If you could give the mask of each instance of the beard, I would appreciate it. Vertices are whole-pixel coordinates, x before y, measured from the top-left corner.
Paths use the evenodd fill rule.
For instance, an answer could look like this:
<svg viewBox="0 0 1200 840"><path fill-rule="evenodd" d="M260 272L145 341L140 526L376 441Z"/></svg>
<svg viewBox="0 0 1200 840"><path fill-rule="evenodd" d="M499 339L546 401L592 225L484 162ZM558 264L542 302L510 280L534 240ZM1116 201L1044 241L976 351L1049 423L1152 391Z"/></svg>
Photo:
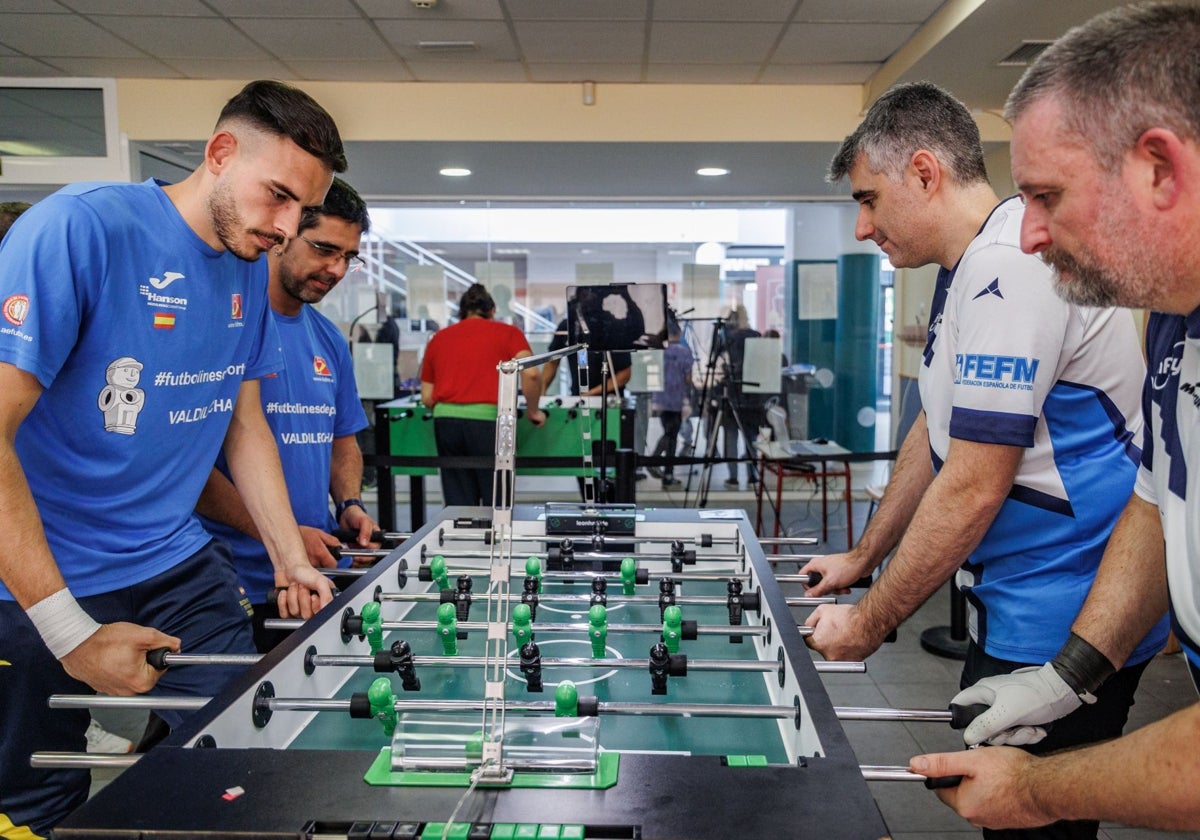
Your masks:
<svg viewBox="0 0 1200 840"><path fill-rule="evenodd" d="M1061 248L1051 247L1041 253L1043 260L1054 269L1054 288L1059 297L1072 304L1093 307L1131 306L1123 300L1125 290L1110 273L1093 264L1086 264ZM1064 280L1064 273L1071 279Z"/></svg>
<svg viewBox="0 0 1200 840"><path fill-rule="evenodd" d="M218 239L226 249L242 260L253 262L259 258L265 249L256 243L251 244L244 241L245 234L264 237L282 245L282 238L276 234L243 228L242 218L236 207L236 201L227 182L219 182L208 198L207 205L211 224Z"/></svg>
<svg viewBox="0 0 1200 840"><path fill-rule="evenodd" d="M330 292L335 287L340 279L327 273L320 272L304 275L298 275L291 272L281 263L279 270L279 279L281 288L294 299L302 303L314 304L320 302L328 293L326 289L308 285L310 281L328 284Z"/></svg>

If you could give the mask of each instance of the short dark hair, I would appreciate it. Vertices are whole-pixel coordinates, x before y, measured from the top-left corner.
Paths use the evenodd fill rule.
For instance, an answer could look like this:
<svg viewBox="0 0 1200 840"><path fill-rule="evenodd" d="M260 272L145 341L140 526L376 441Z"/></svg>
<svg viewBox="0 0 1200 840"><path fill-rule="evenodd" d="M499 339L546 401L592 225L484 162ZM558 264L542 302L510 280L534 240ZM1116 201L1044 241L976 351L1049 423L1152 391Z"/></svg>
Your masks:
<svg viewBox="0 0 1200 840"><path fill-rule="evenodd" d="M900 177L915 152L921 148L932 152L954 180L963 185L988 181L979 129L967 108L947 91L929 82L916 82L894 86L873 103L863 121L854 132L846 137L831 163L827 179L833 184L848 176L859 155L865 153L869 158L871 171L881 173L894 180Z"/></svg>
<svg viewBox="0 0 1200 840"><path fill-rule="evenodd" d="M11 202L0 202L0 240L2 240L18 217L31 206L28 202L18 201Z"/></svg>
<svg viewBox="0 0 1200 840"><path fill-rule="evenodd" d="M350 223L359 225L363 234L367 233L371 227L366 203L352 187L340 178L334 177L331 185L322 204L318 206L304 208L298 228L299 234L316 226L322 217L329 216L340 218Z"/></svg>
<svg viewBox="0 0 1200 840"><path fill-rule="evenodd" d="M286 136L300 148L322 161L332 172L345 172L348 166L341 138L334 120L312 97L297 88L272 80L259 80L251 82L225 104L217 121L218 129L228 122L244 121L262 130L277 136Z"/></svg>
<svg viewBox="0 0 1200 840"><path fill-rule="evenodd" d="M463 320L472 315L487 317L495 308L495 304L491 295L482 284L477 283L470 286L463 294L459 301L459 307L458 316L459 320Z"/></svg>
<svg viewBox="0 0 1200 840"><path fill-rule="evenodd" d="M1118 171L1124 154L1149 127L1162 126L1189 140L1200 138L1200 7L1178 3L1153 3L1112 9L1070 30L1048 48L1029 67L1008 98L1004 116L1012 122L1037 101L1052 95L1062 107L1065 126L1093 151L1099 163L1109 170Z"/></svg>

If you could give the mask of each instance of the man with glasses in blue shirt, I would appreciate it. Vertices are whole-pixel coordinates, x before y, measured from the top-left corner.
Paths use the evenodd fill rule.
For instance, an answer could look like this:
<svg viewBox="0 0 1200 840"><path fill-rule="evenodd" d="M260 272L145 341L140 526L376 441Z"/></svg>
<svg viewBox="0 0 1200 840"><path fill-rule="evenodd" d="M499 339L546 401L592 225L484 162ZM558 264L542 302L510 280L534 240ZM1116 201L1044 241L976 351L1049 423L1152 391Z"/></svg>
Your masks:
<svg viewBox="0 0 1200 840"><path fill-rule="evenodd" d="M314 308L361 260L358 253L361 236L370 229L366 204L346 182L335 178L322 206L304 209L296 236L269 252L269 299L284 358L284 370L261 380L261 396L264 412L278 448L292 506L312 566L333 567L339 564L330 550L342 544L331 532L340 528L356 532L355 545L369 547L371 532L379 527L360 501L364 459L355 434L368 425L357 390L347 341L337 326ZM196 507L207 530L231 544L239 580L253 609L254 643L262 653L275 646L288 632L264 629L264 619L279 617L274 590L280 585L254 523L229 477L228 464L220 457ZM339 565L350 565L347 557Z"/></svg>

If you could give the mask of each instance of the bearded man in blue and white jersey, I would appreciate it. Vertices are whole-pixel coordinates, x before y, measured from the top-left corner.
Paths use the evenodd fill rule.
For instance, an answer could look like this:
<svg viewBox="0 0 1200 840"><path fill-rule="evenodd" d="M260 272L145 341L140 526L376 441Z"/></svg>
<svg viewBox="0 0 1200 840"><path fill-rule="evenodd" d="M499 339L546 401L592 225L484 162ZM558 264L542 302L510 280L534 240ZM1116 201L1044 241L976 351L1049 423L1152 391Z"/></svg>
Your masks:
<svg viewBox="0 0 1200 840"><path fill-rule="evenodd" d="M355 532L356 547L371 547L370 536L379 527L360 501L364 460L355 434L369 425L357 390L348 342L336 325L311 305L322 301L359 259L360 238L371 227L366 205L352 187L335 177L323 205L304 209L296 236L268 253L270 273L268 295L285 362L283 370L261 380L261 397L268 423L275 438L292 507L312 566L327 567L351 565L349 556L338 563L329 550L342 544L331 532L340 528ZM280 616L274 593L280 582L257 528L230 477L228 461L221 456L196 507L207 530L231 544L238 577L252 605L255 646L264 653L288 634L264 628L264 620Z"/></svg>
<svg viewBox="0 0 1200 840"><path fill-rule="evenodd" d="M192 510L222 446L285 586L280 609L305 618L332 598L329 582L310 565L289 505L277 454L259 402L258 379L281 369L277 335L268 311L265 251L294 235L303 207L321 203L335 172L347 168L341 140L330 116L304 92L276 82L252 82L224 106L200 166L179 184L80 184L58 191L23 214L0 245L0 524L8 542L0 564L0 836L42 836L88 795L88 771L30 768L31 751L83 751L88 711L48 709L49 694L87 692L210 695L238 672L232 669L174 669L161 674L147 663L146 652L161 647L198 653L253 652L250 627L228 550L204 530ZM165 710L161 716L173 725L181 716Z"/></svg>
<svg viewBox="0 0 1200 840"><path fill-rule="evenodd" d="M907 436L877 514L852 552L815 559L807 567L825 578L810 594L832 592L875 570L894 548L895 556L857 605L822 605L808 619L810 645L830 659L858 659L867 655L953 573L970 606L970 637L961 685L1045 661L1067 642L1072 618L1084 599L1136 474L1140 425L1138 383L1143 372L1134 322L1128 311L1068 304L1055 295L1051 269L1019 248L1023 206L1018 197L1000 201L987 180L978 130L966 107L935 85L919 83L894 87L871 107L862 125L846 139L831 166L831 179L849 178L859 210L855 236L877 242L895 267L940 266L919 383L924 411ZM1061 723L1041 751L1119 736L1145 663L1165 642L1165 622L1138 640L1134 656L1089 704ZM1096 838L1097 822L1079 822L1027 833L1027 837Z"/></svg>
<svg viewBox="0 0 1200 840"><path fill-rule="evenodd" d="M1114 9L1066 33L1031 65L1008 99L1005 116L1012 122L1013 178L1028 204L1021 233L1022 248L1054 266L1059 294L1084 305L1115 305L1153 309L1146 331L1148 370L1142 395L1146 423L1140 470L1086 602L1073 624L1070 640L1044 665L1016 675L987 679L957 695L955 702L991 704L963 734L969 743L1023 744L1055 732L1083 701L1079 690L1104 691L1115 669L1137 657L1137 641L1167 607L1194 680L1200 680L1200 448L1200 245L1200 8L1186 3L1152 3ZM1036 826L1056 819L1088 817L1168 830L1200 830L1200 704L1194 704L1129 735L1101 745L1040 758L1003 746L913 758L912 769L928 776L961 776L962 782L938 795L974 824L998 827Z"/></svg>

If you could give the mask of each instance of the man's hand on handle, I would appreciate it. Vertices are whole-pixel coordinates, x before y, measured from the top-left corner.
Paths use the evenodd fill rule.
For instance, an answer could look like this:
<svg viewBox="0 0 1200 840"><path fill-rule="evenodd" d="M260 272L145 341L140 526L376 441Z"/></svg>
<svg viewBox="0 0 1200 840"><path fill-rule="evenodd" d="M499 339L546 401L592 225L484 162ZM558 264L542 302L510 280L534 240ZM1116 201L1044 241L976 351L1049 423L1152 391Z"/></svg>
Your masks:
<svg viewBox="0 0 1200 840"><path fill-rule="evenodd" d="M100 693L117 696L124 696L144 693L154 687L162 673L146 663L147 651L165 647L176 653L180 648L180 640L152 628L124 622L104 625L60 660L69 675L87 684Z"/></svg>

